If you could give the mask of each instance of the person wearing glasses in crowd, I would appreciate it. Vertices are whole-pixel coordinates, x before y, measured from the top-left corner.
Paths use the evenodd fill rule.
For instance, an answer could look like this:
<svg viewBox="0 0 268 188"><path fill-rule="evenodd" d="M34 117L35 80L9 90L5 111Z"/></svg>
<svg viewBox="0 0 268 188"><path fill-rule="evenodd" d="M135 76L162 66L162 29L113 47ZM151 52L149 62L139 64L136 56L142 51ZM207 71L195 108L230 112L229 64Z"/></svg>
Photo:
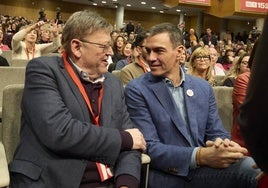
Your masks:
<svg viewBox="0 0 268 188"><path fill-rule="evenodd" d="M127 84L125 89L127 106L130 116L134 123L142 132L147 142L147 152L151 158L149 178L149 186L155 188L198 188L202 187L211 188L255 188L257 184L256 176L260 174L260 170L252 168L254 161L251 157L245 156L247 149L230 140L230 134L225 130L219 117L213 90L210 84L205 80L184 73L179 62L181 54L184 48L183 43L183 37L175 25L168 23L163 23L153 26L149 31L149 35L146 41L145 47L147 51L147 58L151 71L131 81ZM207 56L209 52L201 54ZM203 61L209 57L202 57Z"/></svg>
<svg viewBox="0 0 268 188"><path fill-rule="evenodd" d="M211 62L210 52L208 48L206 47L200 47L196 49L195 49L191 55L190 60L189 67L187 73L194 76L201 78L207 81L212 85L210 86L216 86L217 84L212 73L213 67L213 66Z"/></svg>
<svg viewBox="0 0 268 188"><path fill-rule="evenodd" d="M11 178L10 188L36 187L41 188L55 187L64 188L71 187L75 188L98 187L121 187L138 188L139 184L141 164L141 151L146 150L146 144L142 134L137 128L133 128L125 103L123 86L119 79L107 71L107 58L113 54L110 34L112 27L107 21L97 14L87 10L73 13L67 21L62 34L62 43L64 51L61 57L57 56L49 57L44 56L32 59L29 63L26 70L26 79L22 103L22 112L21 139L15 152L14 158L9 167Z"/></svg>

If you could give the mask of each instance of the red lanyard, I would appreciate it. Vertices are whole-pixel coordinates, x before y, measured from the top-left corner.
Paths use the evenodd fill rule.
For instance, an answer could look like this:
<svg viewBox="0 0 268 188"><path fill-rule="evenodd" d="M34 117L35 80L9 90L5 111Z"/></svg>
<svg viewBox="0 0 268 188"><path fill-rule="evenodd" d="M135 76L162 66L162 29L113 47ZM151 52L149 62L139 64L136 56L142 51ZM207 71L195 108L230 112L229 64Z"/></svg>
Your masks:
<svg viewBox="0 0 268 188"><path fill-rule="evenodd" d="M143 69L144 73L148 72L145 65L139 57L138 59L138 63Z"/></svg>
<svg viewBox="0 0 268 188"><path fill-rule="evenodd" d="M29 57L30 53L28 49L28 48L25 47L25 51L27 56L27 59L30 60L30 55ZM32 56L33 59L34 57L35 51L35 47L33 47Z"/></svg>
<svg viewBox="0 0 268 188"><path fill-rule="evenodd" d="M65 67L67 71L71 77L73 81L74 81L83 97L88 107L93 118L94 122L95 125L99 126L99 120L101 108L101 103L103 96L103 86L100 90L100 93L98 99L98 114L96 117L94 114L89 100L85 90L78 76L73 69L67 60L67 53L65 52L63 52L62 55L64 62Z"/></svg>

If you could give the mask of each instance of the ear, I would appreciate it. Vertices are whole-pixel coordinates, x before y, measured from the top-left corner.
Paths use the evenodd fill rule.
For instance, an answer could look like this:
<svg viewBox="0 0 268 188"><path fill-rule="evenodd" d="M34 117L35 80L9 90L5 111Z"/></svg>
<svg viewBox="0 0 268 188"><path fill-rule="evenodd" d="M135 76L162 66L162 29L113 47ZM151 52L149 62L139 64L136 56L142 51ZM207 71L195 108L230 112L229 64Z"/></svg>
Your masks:
<svg viewBox="0 0 268 188"><path fill-rule="evenodd" d="M77 58L81 57L81 46L82 48L81 44L82 45L80 41L76 39L72 39L71 44L71 50L74 56Z"/></svg>
<svg viewBox="0 0 268 188"><path fill-rule="evenodd" d="M142 53L141 48L140 46L137 46L133 48L139 53L137 54L141 54Z"/></svg>
<svg viewBox="0 0 268 188"><path fill-rule="evenodd" d="M176 48L177 54L177 55L176 59L178 60L185 49L186 48L182 45L181 45Z"/></svg>

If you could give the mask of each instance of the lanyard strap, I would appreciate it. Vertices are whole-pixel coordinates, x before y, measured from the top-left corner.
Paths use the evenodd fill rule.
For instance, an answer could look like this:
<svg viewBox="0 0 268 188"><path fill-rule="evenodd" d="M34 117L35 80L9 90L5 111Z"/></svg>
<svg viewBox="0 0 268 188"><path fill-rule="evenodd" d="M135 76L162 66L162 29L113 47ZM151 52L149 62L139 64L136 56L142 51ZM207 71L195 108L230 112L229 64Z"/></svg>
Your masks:
<svg viewBox="0 0 268 188"><path fill-rule="evenodd" d="M101 87L98 99L98 115L96 116L94 115L91 104L89 100L85 90L78 76L73 69L70 64L67 60L67 53L65 52L63 52L62 57L63 55L64 64L67 71L77 86L85 101L93 118L94 124L98 126L99 126L99 120L101 108L101 103L103 96L103 87Z"/></svg>
<svg viewBox="0 0 268 188"><path fill-rule="evenodd" d="M94 124L97 126L99 126L99 119L100 115L101 103L103 96L103 86L100 90L100 93L98 99L98 114L96 117L94 114L89 100L85 90L79 78L75 72L74 71L70 64L67 60L67 53L63 51L62 55L64 62L65 67L67 71L77 86L83 97L88 107L93 118ZM114 176L111 170L107 165L97 162L96 161L96 165L102 182Z"/></svg>

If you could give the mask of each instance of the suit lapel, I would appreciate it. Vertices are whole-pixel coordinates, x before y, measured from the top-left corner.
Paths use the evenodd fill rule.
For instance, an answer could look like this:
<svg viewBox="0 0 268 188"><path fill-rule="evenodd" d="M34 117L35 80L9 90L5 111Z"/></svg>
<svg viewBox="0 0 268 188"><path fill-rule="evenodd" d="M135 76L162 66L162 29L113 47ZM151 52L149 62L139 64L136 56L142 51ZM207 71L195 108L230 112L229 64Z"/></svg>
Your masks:
<svg viewBox="0 0 268 188"><path fill-rule="evenodd" d="M155 81L153 81L151 85L148 85L152 90L159 102L170 116L173 122L176 127L190 144L191 143L189 139L188 132L186 126L187 126L183 120L177 108L172 96L171 95L167 87L163 81L162 80Z"/></svg>
<svg viewBox="0 0 268 188"><path fill-rule="evenodd" d="M195 88L192 84L192 83L188 76L186 75L184 86L184 94L186 110L187 115L188 119L188 125L191 132L192 139L193 139L195 144L199 143L198 142L198 125L196 116L199 114L196 114L195 109L196 106L195 101L199 99L197 99L198 97ZM192 91L192 96L190 93L189 95L189 91L191 93Z"/></svg>
<svg viewBox="0 0 268 188"><path fill-rule="evenodd" d="M101 113L100 124L104 126L105 125L109 125L111 121L111 117L112 107L111 109L112 103L111 105L112 99L112 95L110 93L112 92L111 88L111 84L109 78L105 76L106 77L104 82L103 84L104 90L102 102L101 107Z"/></svg>

